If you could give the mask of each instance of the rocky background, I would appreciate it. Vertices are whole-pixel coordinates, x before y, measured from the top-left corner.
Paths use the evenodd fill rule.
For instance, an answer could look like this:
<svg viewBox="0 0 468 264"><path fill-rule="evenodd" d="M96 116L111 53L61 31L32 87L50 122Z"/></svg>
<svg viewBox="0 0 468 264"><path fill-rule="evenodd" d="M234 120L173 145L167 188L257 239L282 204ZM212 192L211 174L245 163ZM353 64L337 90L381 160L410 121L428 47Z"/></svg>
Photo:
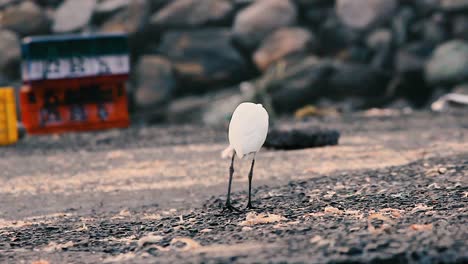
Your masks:
<svg viewBox="0 0 468 264"><path fill-rule="evenodd" d="M275 116L297 113L316 113L319 108L330 107L341 112L379 106L398 106L425 107L436 97L454 89L467 91L468 73L468 0L199 0L0 0L0 85L20 85L19 63L20 59L20 41L23 36L91 32L127 32L130 36L133 72L128 86L131 100L131 110L135 120L145 122L195 122L213 125L223 124L239 101L252 100L263 102Z"/></svg>

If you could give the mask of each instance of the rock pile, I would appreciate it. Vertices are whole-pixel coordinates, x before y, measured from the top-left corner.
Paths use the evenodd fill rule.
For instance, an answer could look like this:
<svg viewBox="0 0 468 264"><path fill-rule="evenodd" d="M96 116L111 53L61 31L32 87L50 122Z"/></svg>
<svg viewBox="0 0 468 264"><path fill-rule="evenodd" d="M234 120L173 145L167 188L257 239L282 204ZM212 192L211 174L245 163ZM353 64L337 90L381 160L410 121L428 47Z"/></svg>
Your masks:
<svg viewBox="0 0 468 264"><path fill-rule="evenodd" d="M388 103L397 98L404 97L417 106L426 106L435 90L446 90L468 82L468 0L171 0L0 0L0 85L18 82L20 54L18 44L23 36L91 32L129 32L132 51L133 74L129 88L134 112L154 114L173 121L187 122L189 112L189 121L220 123L232 109L221 106L223 100L233 105L242 100L262 101L278 113L289 113L309 104L315 104L324 98L339 100L358 97L360 103L354 107L370 107Z"/></svg>

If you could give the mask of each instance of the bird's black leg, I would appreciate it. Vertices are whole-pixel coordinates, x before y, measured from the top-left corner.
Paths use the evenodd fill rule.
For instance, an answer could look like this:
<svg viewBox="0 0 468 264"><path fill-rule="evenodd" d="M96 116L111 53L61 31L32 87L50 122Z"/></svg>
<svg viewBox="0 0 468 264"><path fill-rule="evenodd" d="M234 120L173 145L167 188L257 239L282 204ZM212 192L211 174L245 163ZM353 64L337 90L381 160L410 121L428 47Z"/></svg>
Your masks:
<svg viewBox="0 0 468 264"><path fill-rule="evenodd" d="M248 201L247 208L250 209L254 209L251 202L251 189L253 174L253 170L255 162L255 155L253 159L248 177L249 184L248 197Z"/></svg>
<svg viewBox="0 0 468 264"><path fill-rule="evenodd" d="M234 153L232 157L231 164L229 170L230 175L229 177L228 190L226 203L224 208L223 211L228 210L232 212L233 211L240 211L240 210L232 206L231 203L230 197L231 195L231 190L232 180L234 172L234 159L236 154Z"/></svg>

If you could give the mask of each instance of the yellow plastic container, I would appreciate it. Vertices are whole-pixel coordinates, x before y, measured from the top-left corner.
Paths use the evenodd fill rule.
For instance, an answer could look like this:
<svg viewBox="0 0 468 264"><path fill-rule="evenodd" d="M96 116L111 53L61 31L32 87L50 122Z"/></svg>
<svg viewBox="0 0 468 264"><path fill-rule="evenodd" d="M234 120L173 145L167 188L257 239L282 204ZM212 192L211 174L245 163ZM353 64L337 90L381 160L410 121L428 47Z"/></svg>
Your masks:
<svg viewBox="0 0 468 264"><path fill-rule="evenodd" d="M6 145L15 143L18 141L17 118L16 110L15 93L13 88L8 87L2 88L0 86L0 145Z"/></svg>

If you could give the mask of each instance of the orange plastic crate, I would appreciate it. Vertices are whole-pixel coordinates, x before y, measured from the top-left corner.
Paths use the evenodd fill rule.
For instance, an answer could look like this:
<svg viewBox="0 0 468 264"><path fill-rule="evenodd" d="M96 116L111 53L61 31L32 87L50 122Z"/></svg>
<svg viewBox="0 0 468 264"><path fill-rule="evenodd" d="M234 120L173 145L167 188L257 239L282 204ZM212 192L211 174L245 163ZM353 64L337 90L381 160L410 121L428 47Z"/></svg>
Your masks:
<svg viewBox="0 0 468 264"><path fill-rule="evenodd" d="M16 110L15 93L13 88L0 88L0 145L4 145L13 144L18 141L17 118Z"/></svg>

